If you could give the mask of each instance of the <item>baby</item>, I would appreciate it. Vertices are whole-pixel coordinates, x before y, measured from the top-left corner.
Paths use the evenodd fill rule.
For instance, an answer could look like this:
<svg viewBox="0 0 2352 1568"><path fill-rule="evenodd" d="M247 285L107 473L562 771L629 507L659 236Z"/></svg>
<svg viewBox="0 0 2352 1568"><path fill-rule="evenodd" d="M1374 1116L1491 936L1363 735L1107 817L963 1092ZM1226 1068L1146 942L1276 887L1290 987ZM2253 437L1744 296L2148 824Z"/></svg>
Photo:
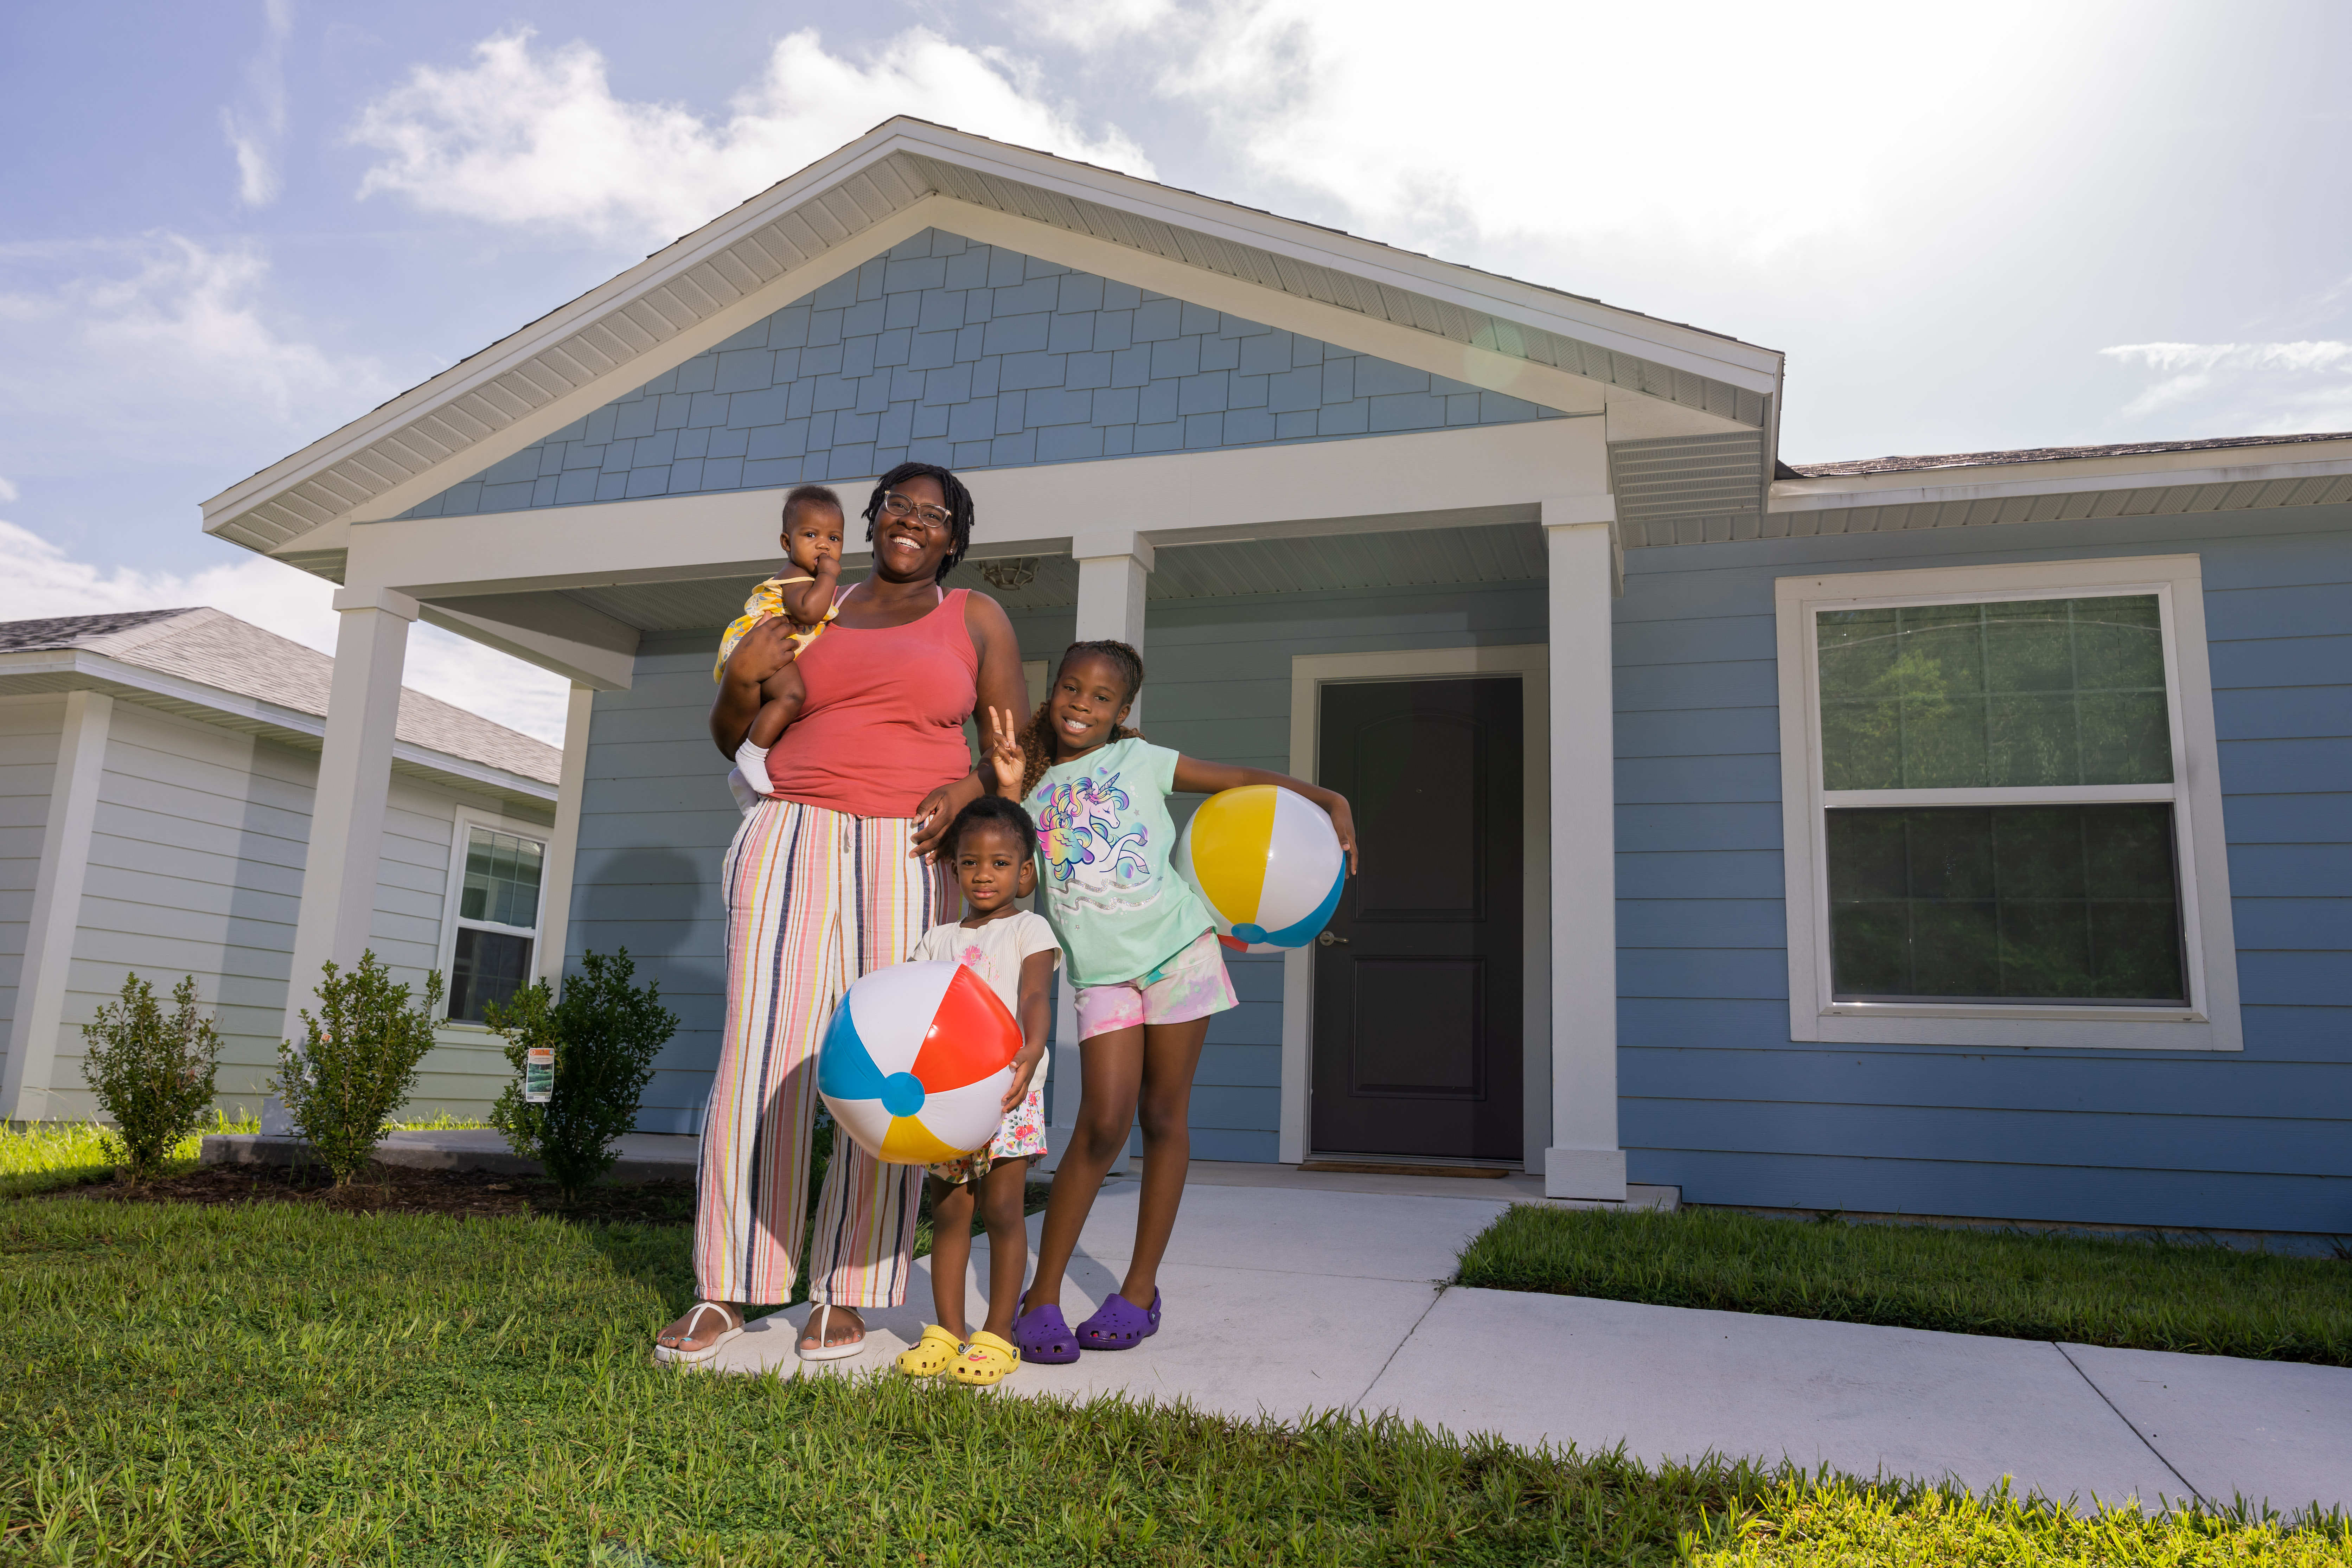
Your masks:
<svg viewBox="0 0 2352 1568"><path fill-rule="evenodd" d="M762 620L781 616L793 622L792 659L761 685L761 703L736 755L738 771L748 785L761 796L772 793L766 762L768 752L797 716L807 694L804 680L797 667L798 657L835 616L835 595L845 533L844 511L836 493L827 487L811 484L797 487L787 495L782 512L782 547L800 574L774 577L761 584L723 637L713 679L721 679L727 660L742 637Z"/></svg>

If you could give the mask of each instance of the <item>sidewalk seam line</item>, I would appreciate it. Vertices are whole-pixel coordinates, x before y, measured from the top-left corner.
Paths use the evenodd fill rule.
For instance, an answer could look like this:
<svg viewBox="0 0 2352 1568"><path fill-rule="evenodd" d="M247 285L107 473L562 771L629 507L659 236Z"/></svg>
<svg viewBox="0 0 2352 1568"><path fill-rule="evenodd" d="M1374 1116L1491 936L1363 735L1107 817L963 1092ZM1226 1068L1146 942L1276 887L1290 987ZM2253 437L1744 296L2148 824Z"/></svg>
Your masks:
<svg viewBox="0 0 2352 1568"><path fill-rule="evenodd" d="M2210 1507L2210 1502L2134 1423L2121 1410L2065 1349L2062 1342L2048 1342L2093 1391L2175 1478L2199 1505Z"/></svg>
<svg viewBox="0 0 2352 1568"><path fill-rule="evenodd" d="M1413 1336L1448 1289L1447 1282L1437 1280L1429 1303L1400 1339L1360 1394L1342 1408L1345 1413L1360 1413L1363 1403L1402 1351Z"/></svg>

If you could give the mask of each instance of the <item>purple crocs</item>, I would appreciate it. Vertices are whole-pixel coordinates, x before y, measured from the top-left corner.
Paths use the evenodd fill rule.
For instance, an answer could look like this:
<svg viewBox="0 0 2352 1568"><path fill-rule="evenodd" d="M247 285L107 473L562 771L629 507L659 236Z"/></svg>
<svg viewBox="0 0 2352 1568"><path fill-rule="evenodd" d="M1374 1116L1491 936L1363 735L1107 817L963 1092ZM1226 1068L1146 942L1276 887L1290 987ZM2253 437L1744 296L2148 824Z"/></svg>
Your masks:
<svg viewBox="0 0 2352 1568"><path fill-rule="evenodd" d="M1160 1292L1156 1289L1148 1312L1135 1307L1117 1291L1108 1296L1097 1312L1078 1326L1077 1340L1087 1350L1113 1351L1131 1348L1156 1332L1160 1323L1162 1304Z"/></svg>
<svg viewBox="0 0 2352 1568"><path fill-rule="evenodd" d="M1065 1364L1080 1359L1080 1348L1057 1305L1045 1305L1024 1313L1014 1320L1013 1337L1024 1360L1043 1364Z"/></svg>

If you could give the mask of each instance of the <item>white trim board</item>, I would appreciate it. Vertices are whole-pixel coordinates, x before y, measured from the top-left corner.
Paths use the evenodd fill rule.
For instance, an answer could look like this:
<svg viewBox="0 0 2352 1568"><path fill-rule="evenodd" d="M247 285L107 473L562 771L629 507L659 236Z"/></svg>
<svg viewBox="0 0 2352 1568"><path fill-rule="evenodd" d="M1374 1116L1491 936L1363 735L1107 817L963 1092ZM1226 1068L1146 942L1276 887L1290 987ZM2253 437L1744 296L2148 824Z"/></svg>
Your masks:
<svg viewBox="0 0 2352 1568"><path fill-rule="evenodd" d="M1960 566L1781 578L1775 581L1790 1040L1863 1044L2235 1051L2242 1048L2233 931L2199 556L2166 555L2069 562ZM1826 848L1817 826L1826 804L1853 804L1850 791L1829 802L1821 784L1813 610L1945 602L1983 602L2125 593L2155 594L2161 611L2177 784L2155 793L2174 802L2189 1005L2181 1008L2018 1004L1855 1004L1832 1001L1829 972ZM1979 804L2012 799L2148 798L2150 790L1967 791ZM1865 792L1884 805L1951 804L1952 791Z"/></svg>
<svg viewBox="0 0 2352 1568"><path fill-rule="evenodd" d="M1549 648L1544 643L1293 656L1290 705L1290 773L1316 783L1320 688L1327 684L1514 675L1522 681L1524 857L1529 871L1523 891L1524 1069L1523 1074L1523 1164L1536 1170L1551 1138L1549 730ZM1291 1164L1308 1158L1309 1100L1312 1068L1312 947L1287 952L1284 960L1278 1161Z"/></svg>

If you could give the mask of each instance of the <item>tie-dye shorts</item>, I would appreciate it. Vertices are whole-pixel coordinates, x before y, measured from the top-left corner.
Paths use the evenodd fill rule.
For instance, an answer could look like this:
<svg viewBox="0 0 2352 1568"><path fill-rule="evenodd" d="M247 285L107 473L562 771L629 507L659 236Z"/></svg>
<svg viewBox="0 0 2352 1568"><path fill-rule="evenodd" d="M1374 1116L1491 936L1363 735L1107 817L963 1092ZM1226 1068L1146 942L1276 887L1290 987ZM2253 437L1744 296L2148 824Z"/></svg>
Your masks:
<svg viewBox="0 0 2352 1568"><path fill-rule="evenodd" d="M1204 1017L1237 1005L1237 998L1227 973L1221 947L1213 931L1203 932L1198 939L1147 973L1129 981L1077 988L1075 1000L1081 1040L1131 1026L1178 1023Z"/></svg>

